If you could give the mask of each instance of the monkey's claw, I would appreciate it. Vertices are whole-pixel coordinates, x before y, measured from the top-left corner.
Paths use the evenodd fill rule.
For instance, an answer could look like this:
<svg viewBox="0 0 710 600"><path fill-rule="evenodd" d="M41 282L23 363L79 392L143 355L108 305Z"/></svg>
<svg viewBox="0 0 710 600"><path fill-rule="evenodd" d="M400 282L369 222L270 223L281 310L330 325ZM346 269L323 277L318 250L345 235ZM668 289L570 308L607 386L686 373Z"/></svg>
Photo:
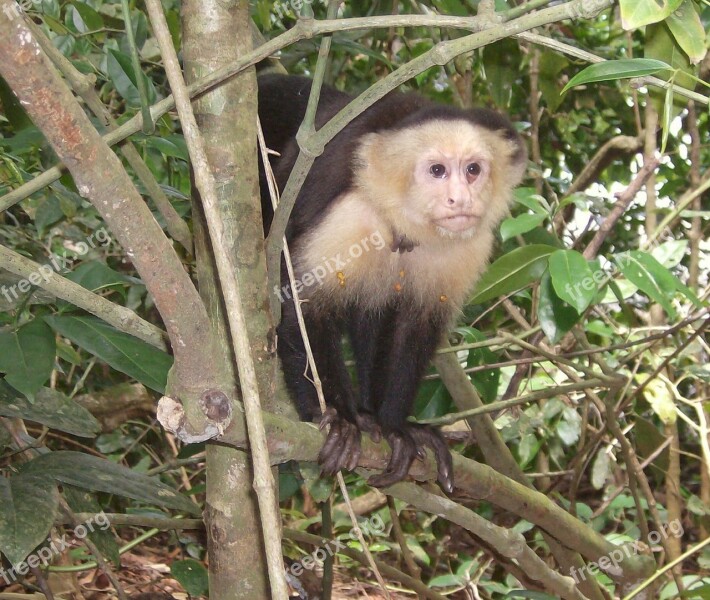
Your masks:
<svg viewBox="0 0 710 600"><path fill-rule="evenodd" d="M424 449L425 445L432 449L437 463L437 480L444 491L449 493L453 492L453 466L450 451L438 430L429 427L411 426L402 431L390 433L385 436L392 450L391 456L387 467L381 474L373 476L368 480L369 484L375 487L387 487L402 480L406 477L415 458L423 459L425 455Z"/></svg>
<svg viewBox="0 0 710 600"><path fill-rule="evenodd" d="M354 470L357 466L361 452L361 441L360 430L357 425L339 416L336 410L329 407L320 419L319 426L321 430L330 424L330 430L318 456L318 462L321 466L322 473L329 475L334 475L341 470Z"/></svg>

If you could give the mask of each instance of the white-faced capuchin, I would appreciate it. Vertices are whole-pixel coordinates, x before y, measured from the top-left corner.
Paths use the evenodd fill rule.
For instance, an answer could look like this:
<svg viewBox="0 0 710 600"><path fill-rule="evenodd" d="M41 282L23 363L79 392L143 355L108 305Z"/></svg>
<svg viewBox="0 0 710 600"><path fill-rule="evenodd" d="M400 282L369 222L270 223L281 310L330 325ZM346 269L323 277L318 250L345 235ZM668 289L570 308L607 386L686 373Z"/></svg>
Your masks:
<svg viewBox="0 0 710 600"><path fill-rule="evenodd" d="M282 318L277 330L278 347L287 385L302 419L331 425L318 459L325 474L356 467L360 453L360 431L366 431L377 441L384 435L392 450L386 470L368 480L371 485L383 487L404 479L415 457L423 457L425 446L435 451L440 486L450 492L454 488L451 454L438 429L408 423L418 386L433 353L487 264L494 240L494 229L507 211L513 188L522 180L527 156L521 139L506 117L486 109L465 110L436 104L416 94L393 92L372 106L343 129L316 160L298 196L286 233L291 251L302 309L329 411L322 418L314 386L306 376L307 360L288 280L282 268ZM259 113L267 146L280 154L270 159L279 188L283 190L298 153L295 137L305 113L312 81L296 76L268 75L259 77ZM324 86L315 123L317 129L352 100L351 96ZM348 334L356 362L357 392L346 368L341 347L343 336ZM271 218L271 205L262 170L263 205L267 229Z"/></svg>

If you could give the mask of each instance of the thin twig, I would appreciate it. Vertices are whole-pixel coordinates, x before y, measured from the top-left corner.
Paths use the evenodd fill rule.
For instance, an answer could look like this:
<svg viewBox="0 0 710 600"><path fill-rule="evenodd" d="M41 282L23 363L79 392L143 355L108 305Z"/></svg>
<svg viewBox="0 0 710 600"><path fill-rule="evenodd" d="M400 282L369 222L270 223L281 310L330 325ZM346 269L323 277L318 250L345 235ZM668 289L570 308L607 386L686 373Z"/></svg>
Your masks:
<svg viewBox="0 0 710 600"><path fill-rule="evenodd" d="M636 196L638 192L655 170L660 161L656 158L650 158L643 166L636 175L633 180L625 190L619 194L616 202L606 218L602 223L595 235L583 252L583 256L588 260L595 258L600 248L611 231Z"/></svg>

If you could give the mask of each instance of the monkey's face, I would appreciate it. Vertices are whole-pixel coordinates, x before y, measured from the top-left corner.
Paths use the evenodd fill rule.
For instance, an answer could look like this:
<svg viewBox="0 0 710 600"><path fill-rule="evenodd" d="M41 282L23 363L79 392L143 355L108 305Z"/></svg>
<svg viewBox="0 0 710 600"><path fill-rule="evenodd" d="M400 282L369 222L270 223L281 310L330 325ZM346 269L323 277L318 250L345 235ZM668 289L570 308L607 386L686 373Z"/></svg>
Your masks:
<svg viewBox="0 0 710 600"><path fill-rule="evenodd" d="M489 229L498 223L506 212L511 189L519 180L519 176L510 172L511 156L516 147L496 132L473 124L465 120L433 120L405 129L366 136L359 153L361 168L357 171L359 183L373 202L387 213L398 229L421 241L426 238L468 239L483 228Z"/></svg>
<svg viewBox="0 0 710 600"><path fill-rule="evenodd" d="M441 233L448 236L466 235L477 227L485 216L486 206L481 200L481 192L490 176L490 161L488 157L477 153L466 152L454 146L442 146L429 149L415 162L413 169L413 183L404 213L412 213L415 221L425 218Z"/></svg>

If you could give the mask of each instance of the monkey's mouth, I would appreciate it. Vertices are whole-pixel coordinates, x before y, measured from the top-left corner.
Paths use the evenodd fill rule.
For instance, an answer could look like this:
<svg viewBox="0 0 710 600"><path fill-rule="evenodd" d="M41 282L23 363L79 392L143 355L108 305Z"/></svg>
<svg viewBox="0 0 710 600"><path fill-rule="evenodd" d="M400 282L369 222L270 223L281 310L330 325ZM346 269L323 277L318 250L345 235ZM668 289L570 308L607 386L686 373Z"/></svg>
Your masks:
<svg viewBox="0 0 710 600"><path fill-rule="evenodd" d="M461 214L453 215L441 218L436 221L438 226L455 233L463 232L476 226L480 222L480 217L476 215L463 213Z"/></svg>

